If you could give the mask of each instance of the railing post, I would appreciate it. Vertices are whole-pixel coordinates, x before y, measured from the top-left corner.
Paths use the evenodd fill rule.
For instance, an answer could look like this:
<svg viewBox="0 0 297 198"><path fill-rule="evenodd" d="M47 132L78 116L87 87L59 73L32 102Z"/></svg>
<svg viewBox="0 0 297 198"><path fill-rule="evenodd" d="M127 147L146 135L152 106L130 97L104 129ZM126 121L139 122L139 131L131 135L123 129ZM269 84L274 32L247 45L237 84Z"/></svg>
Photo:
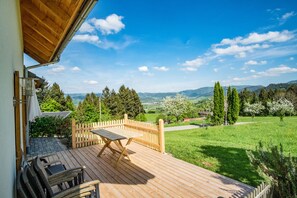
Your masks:
<svg viewBox="0 0 297 198"><path fill-rule="evenodd" d="M75 119L72 119L72 148L76 148L76 123Z"/></svg>
<svg viewBox="0 0 297 198"><path fill-rule="evenodd" d="M165 153L165 145L164 130L164 123L163 119L159 119L158 132L159 130L159 137L160 151L161 153Z"/></svg>
<svg viewBox="0 0 297 198"><path fill-rule="evenodd" d="M124 114L124 125L127 124L128 119L128 115L126 114Z"/></svg>

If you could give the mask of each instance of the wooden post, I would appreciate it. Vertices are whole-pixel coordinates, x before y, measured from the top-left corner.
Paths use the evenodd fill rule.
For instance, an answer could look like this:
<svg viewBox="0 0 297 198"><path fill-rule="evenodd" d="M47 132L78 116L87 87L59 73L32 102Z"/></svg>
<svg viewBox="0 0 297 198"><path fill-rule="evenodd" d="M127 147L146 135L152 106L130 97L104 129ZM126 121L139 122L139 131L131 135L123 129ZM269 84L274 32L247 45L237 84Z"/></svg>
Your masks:
<svg viewBox="0 0 297 198"><path fill-rule="evenodd" d="M159 137L160 151L161 153L165 153L165 145L164 130L164 123L163 119L159 119L159 123L158 127L159 133Z"/></svg>
<svg viewBox="0 0 297 198"><path fill-rule="evenodd" d="M14 106L15 132L15 138L16 164L16 169L19 170L20 170L21 160L22 155L21 146L21 133L20 114L20 95L19 76L19 71L15 71L14 74L14 99L15 101Z"/></svg>
<svg viewBox="0 0 297 198"><path fill-rule="evenodd" d="M76 124L75 119L72 119L72 148L76 148Z"/></svg>
<svg viewBox="0 0 297 198"><path fill-rule="evenodd" d="M126 114L124 114L124 125L127 124L128 119L128 115Z"/></svg>

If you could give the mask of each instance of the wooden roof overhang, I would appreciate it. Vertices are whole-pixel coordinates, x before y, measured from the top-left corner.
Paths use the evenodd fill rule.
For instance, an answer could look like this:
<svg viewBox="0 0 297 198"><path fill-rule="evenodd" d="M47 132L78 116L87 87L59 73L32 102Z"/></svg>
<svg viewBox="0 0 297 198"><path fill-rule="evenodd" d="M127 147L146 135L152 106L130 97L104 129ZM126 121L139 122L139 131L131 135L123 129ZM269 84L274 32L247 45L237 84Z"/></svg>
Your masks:
<svg viewBox="0 0 297 198"><path fill-rule="evenodd" d="M21 0L21 17L23 38L24 52L38 62L42 64L60 60L58 59L63 50L84 21L88 14L98 0Z"/></svg>

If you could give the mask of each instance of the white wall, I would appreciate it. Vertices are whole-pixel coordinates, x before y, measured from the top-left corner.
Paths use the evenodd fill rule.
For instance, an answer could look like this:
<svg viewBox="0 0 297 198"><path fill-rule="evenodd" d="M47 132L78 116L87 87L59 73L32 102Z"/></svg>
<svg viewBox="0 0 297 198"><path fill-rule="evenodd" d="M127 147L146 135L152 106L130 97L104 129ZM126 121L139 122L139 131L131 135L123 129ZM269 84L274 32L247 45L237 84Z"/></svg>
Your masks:
<svg viewBox="0 0 297 198"><path fill-rule="evenodd" d="M18 70L21 77L23 74L23 51L20 9L19 0L0 0L0 197L10 198L11 197L15 197L15 164L16 160L15 151L15 140L14 117L13 97L14 93L14 84L13 77L14 71Z"/></svg>

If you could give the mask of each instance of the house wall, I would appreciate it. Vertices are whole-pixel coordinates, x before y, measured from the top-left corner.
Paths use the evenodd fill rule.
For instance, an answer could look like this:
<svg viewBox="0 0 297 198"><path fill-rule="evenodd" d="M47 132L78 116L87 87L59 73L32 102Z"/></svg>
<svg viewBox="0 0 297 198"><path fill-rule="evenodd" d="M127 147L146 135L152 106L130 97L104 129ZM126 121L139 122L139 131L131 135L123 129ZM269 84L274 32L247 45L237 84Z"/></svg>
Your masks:
<svg viewBox="0 0 297 198"><path fill-rule="evenodd" d="M16 176L15 167L16 162L15 147L15 137L14 114L13 98L14 94L14 81L13 79L14 71L18 70L20 72L20 76L23 76L23 45L20 15L20 4L18 0L0 0L0 100L0 163L0 197L15 197L15 174Z"/></svg>

